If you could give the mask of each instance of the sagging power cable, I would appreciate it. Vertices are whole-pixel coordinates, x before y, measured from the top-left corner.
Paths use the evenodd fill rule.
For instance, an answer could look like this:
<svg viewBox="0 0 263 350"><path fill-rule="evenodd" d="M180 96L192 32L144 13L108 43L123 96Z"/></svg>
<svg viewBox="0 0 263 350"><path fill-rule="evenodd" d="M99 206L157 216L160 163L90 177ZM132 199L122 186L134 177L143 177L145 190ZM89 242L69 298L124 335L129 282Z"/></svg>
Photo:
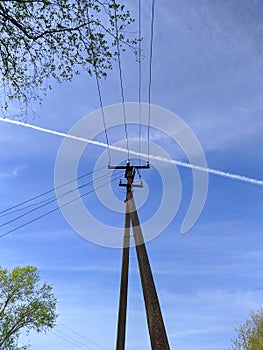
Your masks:
<svg viewBox="0 0 263 350"><path fill-rule="evenodd" d="M141 138L142 118L142 113L141 106L142 92L141 94L142 88L142 69L141 58L142 60L141 51L141 0L139 0L138 7L138 24L139 40L138 57L138 61L139 65L138 70L138 91L139 111L139 157L139 166L141 163Z"/></svg>
<svg viewBox="0 0 263 350"><path fill-rule="evenodd" d="M127 119L125 103L124 90L122 73L121 58L120 51L119 34L118 25L117 14L117 10L118 6L115 1L116 0L113 0L114 6L114 12L115 16L114 17L115 23L116 39L117 55L119 74L121 92L122 106L124 122L125 133L127 150L128 160L130 159L129 146L128 134Z"/></svg>
<svg viewBox="0 0 263 350"><path fill-rule="evenodd" d="M96 173L105 168L105 166L102 166L94 171L94 170L80 176L67 182L62 184L58 186L48 190L40 194L30 198L26 200L8 208L1 211L0 212L0 217L4 216L9 212L13 213L15 211L12 211L12 210L30 202L42 197L54 191L70 184L71 183L76 181L93 174Z"/></svg>
<svg viewBox="0 0 263 350"><path fill-rule="evenodd" d="M111 162L111 158L109 141L106 123L105 113L103 104L101 90L99 80L99 75L96 60L94 49L94 40L93 40L91 35L92 33L91 29L89 13L89 9L87 7L88 25L90 36L91 48L93 64L96 82L97 89L99 100L100 107L104 130L105 137L107 145L108 155L108 161L109 165Z"/></svg>
<svg viewBox="0 0 263 350"><path fill-rule="evenodd" d="M46 206L71 193L88 186L94 184L94 182L110 176L110 174L107 174L107 173L97 178L70 190L57 196L53 196L52 198L42 201L44 203L40 204L42 202L36 203L36 205L41 204L36 207L10 220L5 222L2 224L0 224L0 228L1 227L5 226L13 222L18 220L23 217L32 213L33 212ZM26 209L28 207L26 207L22 209Z"/></svg>
<svg viewBox="0 0 263 350"><path fill-rule="evenodd" d="M58 206L47 212L20 225L0 235L0 238L4 237L13 232L30 224L41 219L41 218L45 217L50 214L60 209L61 208L66 206L81 198L85 197L94 192L98 189L108 185L108 184L113 182L119 179L120 173L123 173L121 172L117 172L112 179L101 185L96 187L96 189L93 189L65 203L59 206Z"/></svg>
<svg viewBox="0 0 263 350"><path fill-rule="evenodd" d="M151 97L152 77L152 70L153 50L153 45L154 31L154 27L155 7L155 0L152 0L151 15L151 20L150 39L150 46L149 65L149 80L148 99L148 131L147 135L148 149L148 161L149 163L150 149L150 132L151 112Z"/></svg>

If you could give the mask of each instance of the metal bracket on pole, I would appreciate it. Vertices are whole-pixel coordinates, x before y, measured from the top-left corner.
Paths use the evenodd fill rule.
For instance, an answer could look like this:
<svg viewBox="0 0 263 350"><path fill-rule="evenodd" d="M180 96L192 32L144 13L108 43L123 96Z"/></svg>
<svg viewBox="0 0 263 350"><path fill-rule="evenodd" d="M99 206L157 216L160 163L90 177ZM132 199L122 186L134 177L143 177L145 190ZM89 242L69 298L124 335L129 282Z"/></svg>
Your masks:
<svg viewBox="0 0 263 350"><path fill-rule="evenodd" d="M134 188L143 188L143 182L141 179L140 184L132 184L131 187ZM119 185L121 187L126 187L130 185L122 183L122 180L120 180Z"/></svg>

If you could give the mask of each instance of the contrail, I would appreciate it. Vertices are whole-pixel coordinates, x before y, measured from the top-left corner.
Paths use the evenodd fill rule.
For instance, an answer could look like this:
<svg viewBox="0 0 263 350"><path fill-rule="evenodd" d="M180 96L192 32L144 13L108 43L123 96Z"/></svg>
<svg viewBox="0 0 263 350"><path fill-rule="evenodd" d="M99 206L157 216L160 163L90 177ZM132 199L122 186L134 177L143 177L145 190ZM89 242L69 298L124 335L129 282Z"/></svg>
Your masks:
<svg viewBox="0 0 263 350"><path fill-rule="evenodd" d="M248 177L236 174L230 173L215 169L211 168L204 167L188 163L167 158L163 158L159 156L149 155L149 159L156 160L158 161L176 165L187 168L193 169L210 173L219 176L252 184L257 185L263 186L263 180ZM87 139L85 138L60 132L45 128L40 127L30 124L6 118L0 118L0 121L7 123L25 127L51 134L75 140L82 142L93 144L105 148L109 148L116 151L123 152L127 153L127 149L115 146L109 146L105 143ZM130 150L130 154L137 156L148 157L148 154L139 153L135 151Z"/></svg>

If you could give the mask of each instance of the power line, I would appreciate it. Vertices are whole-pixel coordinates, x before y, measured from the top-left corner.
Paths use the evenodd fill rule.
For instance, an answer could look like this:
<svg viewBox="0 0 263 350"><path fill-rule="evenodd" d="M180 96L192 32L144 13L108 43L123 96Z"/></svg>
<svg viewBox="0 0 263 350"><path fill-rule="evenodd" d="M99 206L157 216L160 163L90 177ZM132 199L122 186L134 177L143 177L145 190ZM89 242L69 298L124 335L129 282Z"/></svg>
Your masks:
<svg viewBox="0 0 263 350"><path fill-rule="evenodd" d="M113 0L114 6L115 20L116 40L117 51L118 61L119 75L121 91L122 106L124 121L125 132L127 148L128 156L128 161L130 157L129 152L128 132L127 124L127 120L125 104L124 91L122 73L121 60L120 53L119 34L118 29L117 14L117 10L118 4L117 6L115 0Z"/></svg>
<svg viewBox="0 0 263 350"><path fill-rule="evenodd" d="M99 80L97 74L96 75L96 80L97 90L98 92L100 105L101 109L101 113L103 121L104 130L106 141L108 148L107 147L108 153L108 162L111 163L110 147L109 142L107 130L105 116L104 108L103 105L101 92L100 87Z"/></svg>
<svg viewBox="0 0 263 350"><path fill-rule="evenodd" d="M56 211L65 206L70 204L75 201L88 195L96 191L97 190L93 189L77 197L62 205L58 206L55 208L37 217L30 220L25 223L18 226L0 235L0 239L1 238L13 232L30 224L41 219L41 218L45 217L50 214ZM97 189L101 188L108 185L108 184L113 182L117 180L118 179L121 172L118 172L115 177L108 182L103 184L103 185L98 186Z"/></svg>
<svg viewBox="0 0 263 350"><path fill-rule="evenodd" d="M94 182L94 180L91 180L91 181L75 188L64 193L58 196L56 196L52 197L50 200L41 201L46 203L39 205L39 206L28 211L27 212L20 215L0 225L0 227L6 226L6 225L18 220L19 219L41 208L54 202L59 198L61 198L75 191L85 187L93 184ZM105 177L109 177L109 174L105 174L101 176L97 178L96 177L95 181L99 180ZM26 209L26 206L25 208L22 209Z"/></svg>
<svg viewBox="0 0 263 350"><path fill-rule="evenodd" d="M34 211L42 207L42 206L47 205L53 202L57 199L65 196L75 191L90 185L95 181L99 180L105 177L110 175L108 174L107 173L103 175L98 177L94 180L92 180L77 187L73 189L56 196L53 196L41 201L27 205L21 208L10 211L1 215L0 216L1 217L13 214L17 212L22 211L29 208L33 207L40 204L45 203L45 204L38 207L34 209L31 210ZM31 212L27 212L19 217L18 218L22 217L28 213L30 213ZM56 187L58 188L64 186L63 184L62 186ZM5 225L3 224L4 225L0 225L0 227ZM67 185L69 183L68 181Z"/></svg>
<svg viewBox="0 0 263 350"><path fill-rule="evenodd" d="M52 192L57 189L61 188L77 180L79 180L83 178L101 170L106 167L104 166L97 169L82 175L76 178L58 186L46 191L45 192L38 195L30 198L16 205L10 207L2 211L0 211L0 214L3 214L9 211L32 201ZM5 215L0 215L0 216L4 216Z"/></svg>
<svg viewBox="0 0 263 350"><path fill-rule="evenodd" d="M58 322L59 324L73 333L84 339L88 340L89 342L103 350L106 350L106 348L105 348L100 345L96 343L92 340L86 336L84 336L78 332L74 330L70 327L60 322Z"/></svg>
<svg viewBox="0 0 263 350"><path fill-rule="evenodd" d="M152 68L153 50L153 46L154 26L155 6L155 0L152 0L151 19L151 24L150 43L150 49L149 68L149 81L148 100L148 135L147 139L148 143L148 161L149 163L150 145L150 128L151 108L151 95L152 75Z"/></svg>
<svg viewBox="0 0 263 350"><path fill-rule="evenodd" d="M21 208L5 212L4 214L0 215L0 217L1 217L13 214L17 212L22 211L28 208L33 207L39 204L46 203L44 204L49 204L56 200L58 198L60 198L70 193L87 186L93 183L94 180L89 181L89 182L79 186L73 189L63 193L57 196L53 196L41 201L27 205ZM65 184L59 186L45 193L38 196L34 197L34 199L38 197L38 198L48 193L64 186L76 180L76 179L70 181ZM96 178L95 181L96 181L108 175L106 174ZM34 211L40 208L45 205L42 205L34 209L31 210ZM29 202L31 200L26 200L28 201L22 202L22 204ZM87 175L83 175L78 178L82 178ZM21 205L21 203L19 204L13 207L17 207ZM20 216L22 217L26 214L24 214ZM0 227L3 226L5 225L0 225Z"/></svg>
<svg viewBox="0 0 263 350"><path fill-rule="evenodd" d="M101 108L101 112L103 123L105 136L107 145L108 155L108 160L109 164L111 163L111 159L110 148L107 130L106 123L106 121L104 109L102 98L101 90L99 81L98 72L95 55L94 48L94 41L91 37L90 39L91 43L91 47L93 63L96 81L97 90L99 98L100 108ZM92 33L91 28L89 17L89 10L87 7L88 22L88 26L90 34Z"/></svg>
<svg viewBox="0 0 263 350"><path fill-rule="evenodd" d="M83 347L85 348L83 349L94 350L94 348L91 348L91 347L76 339L72 336L71 336L60 330L56 327L55 330L57 332L63 336L70 339L71 340L72 340L77 344L78 344Z"/></svg>
<svg viewBox="0 0 263 350"><path fill-rule="evenodd" d="M138 74L138 91L139 109L139 166L141 163L141 134L142 120L141 99L141 82L142 78L141 55L141 0L139 0L138 6L138 10L139 28L139 45L138 60L139 65Z"/></svg>
<svg viewBox="0 0 263 350"><path fill-rule="evenodd" d="M83 344L78 341L74 340L75 339L71 337L56 329L54 332L54 330L50 332L50 333L63 340L71 344L80 349L85 350L93 350L93 349L89 347L84 344ZM62 334L57 334L56 332L60 333Z"/></svg>

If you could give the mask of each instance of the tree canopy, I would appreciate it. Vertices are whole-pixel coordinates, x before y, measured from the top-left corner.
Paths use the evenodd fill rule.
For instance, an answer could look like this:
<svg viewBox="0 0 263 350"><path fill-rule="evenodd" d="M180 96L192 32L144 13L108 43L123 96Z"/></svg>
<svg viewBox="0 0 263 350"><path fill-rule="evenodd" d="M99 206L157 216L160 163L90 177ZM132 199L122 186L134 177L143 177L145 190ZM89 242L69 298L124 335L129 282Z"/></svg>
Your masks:
<svg viewBox="0 0 263 350"><path fill-rule="evenodd" d="M263 350L263 309L259 309L258 311L250 313L250 318L243 324L236 328L237 334L236 339L232 340L231 350Z"/></svg>
<svg viewBox="0 0 263 350"><path fill-rule="evenodd" d="M107 70L112 68L112 61L118 53L116 47L117 41L122 47L127 46L136 51L137 39L125 36L125 28L133 22L129 11L122 5L113 0L5 0L0 2L0 73L2 84L0 88L1 94L1 104L2 110L7 110L10 100L18 100L22 110L27 108L33 100L40 99L40 92L44 92L50 88L50 77L57 81L70 80L84 68L88 74L96 74L99 78L107 75Z"/></svg>
<svg viewBox="0 0 263 350"><path fill-rule="evenodd" d="M56 316L56 300L53 294L53 290L52 286L46 283L40 284L40 278L39 273L36 267L28 266L24 267L16 267L10 272L4 268L0 268L0 350L10 350L27 349L29 346L18 346L18 341L22 331L28 332L32 330L39 332L45 332L50 329L55 325Z"/></svg>

